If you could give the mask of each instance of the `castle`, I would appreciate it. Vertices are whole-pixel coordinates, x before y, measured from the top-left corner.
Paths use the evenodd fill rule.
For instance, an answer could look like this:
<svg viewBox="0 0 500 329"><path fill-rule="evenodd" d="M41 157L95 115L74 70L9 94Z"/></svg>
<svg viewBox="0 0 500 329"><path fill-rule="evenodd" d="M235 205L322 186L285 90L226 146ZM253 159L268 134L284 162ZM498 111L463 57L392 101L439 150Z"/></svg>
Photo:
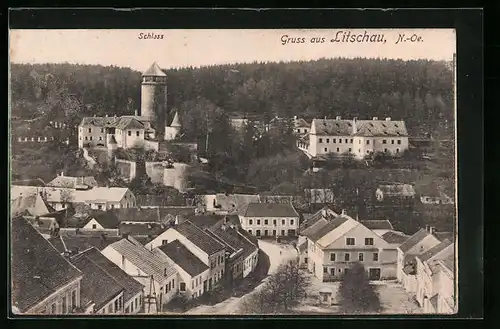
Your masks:
<svg viewBox="0 0 500 329"><path fill-rule="evenodd" d="M105 148L111 152L119 148L127 149L137 147L148 149L160 150L162 142L169 141L183 142L179 140L182 128L178 113L175 111L174 117L169 125L167 125L167 76L155 61L142 75L140 116L136 110L134 114L118 117L114 116L96 117L84 117L78 127L78 148ZM193 143L187 143L193 150Z"/></svg>

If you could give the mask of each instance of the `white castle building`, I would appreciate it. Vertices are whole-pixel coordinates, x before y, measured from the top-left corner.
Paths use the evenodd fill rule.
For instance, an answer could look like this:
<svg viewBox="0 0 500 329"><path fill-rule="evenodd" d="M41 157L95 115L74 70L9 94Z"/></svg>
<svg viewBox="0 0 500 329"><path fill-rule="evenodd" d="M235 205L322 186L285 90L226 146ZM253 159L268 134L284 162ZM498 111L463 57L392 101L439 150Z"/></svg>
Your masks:
<svg viewBox="0 0 500 329"><path fill-rule="evenodd" d="M356 117L351 120L343 120L338 115L335 119L313 119L309 132L298 140L297 146L310 157L316 157L329 154L337 154L339 155L347 153L353 154L356 158L361 159L372 153L381 152L394 156L402 154L408 147L408 134L404 121L394 121L389 118L385 118L385 120L379 120L376 116L371 120L358 120Z"/></svg>
<svg viewBox="0 0 500 329"><path fill-rule="evenodd" d="M141 106L140 115L135 111L134 115L130 115L118 117L114 116L96 117L84 117L78 127L78 144L79 148L86 148L105 147L111 151L121 147L125 149L140 146L158 150L160 141L167 141L174 140L179 137L181 130L181 125L177 111L170 125L166 125L167 115L167 76L155 61L142 75L141 94Z"/></svg>

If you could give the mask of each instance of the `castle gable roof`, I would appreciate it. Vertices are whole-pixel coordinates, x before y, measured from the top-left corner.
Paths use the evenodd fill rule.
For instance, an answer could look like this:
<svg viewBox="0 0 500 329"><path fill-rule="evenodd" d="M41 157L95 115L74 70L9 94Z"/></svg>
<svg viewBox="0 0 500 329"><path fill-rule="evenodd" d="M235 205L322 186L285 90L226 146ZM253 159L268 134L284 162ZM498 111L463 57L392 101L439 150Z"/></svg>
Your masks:
<svg viewBox="0 0 500 329"><path fill-rule="evenodd" d="M156 62L153 62L153 63L147 70L142 73L142 76L167 76Z"/></svg>

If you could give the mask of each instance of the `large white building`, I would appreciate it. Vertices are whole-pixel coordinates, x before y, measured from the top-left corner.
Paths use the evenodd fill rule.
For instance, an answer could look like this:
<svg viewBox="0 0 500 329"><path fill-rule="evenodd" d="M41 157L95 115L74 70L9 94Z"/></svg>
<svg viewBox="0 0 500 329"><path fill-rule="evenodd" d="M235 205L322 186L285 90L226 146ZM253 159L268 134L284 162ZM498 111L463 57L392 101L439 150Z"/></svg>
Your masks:
<svg viewBox="0 0 500 329"><path fill-rule="evenodd" d="M408 134L404 121L392 121L390 117L380 121L376 116L371 120L357 120L357 117L350 120L343 120L338 115L335 119L313 119L310 130L306 135L299 139L297 146L309 156L314 157L329 154L337 154L352 153L356 158L361 159L372 153L379 152L383 152L390 155L396 156L408 149Z"/></svg>

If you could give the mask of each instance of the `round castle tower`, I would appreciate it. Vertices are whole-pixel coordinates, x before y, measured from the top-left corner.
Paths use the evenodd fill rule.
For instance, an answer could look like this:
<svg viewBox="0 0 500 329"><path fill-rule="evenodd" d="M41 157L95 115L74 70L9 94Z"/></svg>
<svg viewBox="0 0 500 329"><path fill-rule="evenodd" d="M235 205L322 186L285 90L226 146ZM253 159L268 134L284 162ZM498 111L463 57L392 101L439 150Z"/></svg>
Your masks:
<svg viewBox="0 0 500 329"><path fill-rule="evenodd" d="M167 76L155 61L142 75L141 94L141 116L147 117L156 131L156 135L163 135L163 130L165 126L165 115L167 108Z"/></svg>

